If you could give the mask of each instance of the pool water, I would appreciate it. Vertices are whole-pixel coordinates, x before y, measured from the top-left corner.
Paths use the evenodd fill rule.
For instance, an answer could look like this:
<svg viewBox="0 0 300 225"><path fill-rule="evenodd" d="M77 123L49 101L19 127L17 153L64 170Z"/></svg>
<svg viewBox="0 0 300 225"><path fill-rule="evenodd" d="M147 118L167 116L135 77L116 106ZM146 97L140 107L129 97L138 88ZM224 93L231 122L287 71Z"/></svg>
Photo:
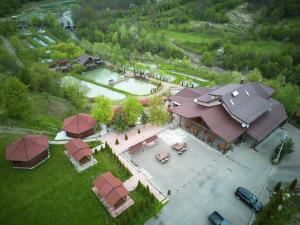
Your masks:
<svg viewBox="0 0 300 225"><path fill-rule="evenodd" d="M112 100L118 100L125 99L126 96L125 95L111 90L101 86L96 85L92 83L80 80L80 82L84 85L89 88L88 92L86 96L90 98L92 98L100 96L105 96L111 99ZM72 81L73 80L79 80L75 78L70 76L66 76L64 77L63 78L63 82L67 82L68 80Z"/></svg>
<svg viewBox="0 0 300 225"><path fill-rule="evenodd" d="M87 77L89 79L102 84L109 84L109 80L113 80L115 81L120 80L123 76L120 74L116 72L109 70L105 68L101 68L97 69L86 72L85 73L83 76Z"/></svg>
<svg viewBox="0 0 300 225"><path fill-rule="evenodd" d="M146 95L150 94L152 89L157 87L156 85L149 83L144 82L133 78L128 78L130 79L121 82L113 86L116 88L127 92L128 92L132 94L139 95Z"/></svg>

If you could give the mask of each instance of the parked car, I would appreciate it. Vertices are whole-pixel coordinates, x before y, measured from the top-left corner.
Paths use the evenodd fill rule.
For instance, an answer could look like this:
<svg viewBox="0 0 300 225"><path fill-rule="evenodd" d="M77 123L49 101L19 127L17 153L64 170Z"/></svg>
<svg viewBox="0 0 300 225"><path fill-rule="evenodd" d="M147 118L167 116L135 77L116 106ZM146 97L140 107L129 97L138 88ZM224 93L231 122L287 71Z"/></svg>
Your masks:
<svg viewBox="0 0 300 225"><path fill-rule="evenodd" d="M255 195L250 192L250 191L243 187L240 187L236 189L235 194L237 198L242 200L244 202L254 210L257 212L261 211L263 207L263 206L262 202L259 201Z"/></svg>
<svg viewBox="0 0 300 225"><path fill-rule="evenodd" d="M216 211L214 211L208 218L210 222L214 225L232 225L224 218Z"/></svg>

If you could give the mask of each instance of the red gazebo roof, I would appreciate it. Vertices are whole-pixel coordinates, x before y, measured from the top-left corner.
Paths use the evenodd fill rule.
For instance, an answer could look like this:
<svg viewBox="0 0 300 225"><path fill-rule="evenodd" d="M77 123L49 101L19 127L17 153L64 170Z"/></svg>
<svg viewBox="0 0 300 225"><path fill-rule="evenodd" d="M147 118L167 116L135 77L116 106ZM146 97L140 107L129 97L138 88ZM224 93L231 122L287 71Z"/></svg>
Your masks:
<svg viewBox="0 0 300 225"><path fill-rule="evenodd" d="M14 142L7 146L6 151L6 160L15 161L29 161L49 148L48 139L48 137L43 135L26 135L26 136Z"/></svg>
<svg viewBox="0 0 300 225"><path fill-rule="evenodd" d="M69 156L73 157L76 161L79 161L86 156L92 155L92 152L88 145L80 139L73 139L66 144L65 145L66 148Z"/></svg>
<svg viewBox="0 0 300 225"><path fill-rule="evenodd" d="M66 132L72 133L75 134L80 134L91 129L95 127L97 123L95 119L89 115L88 114L80 113L80 114L69 117L64 120L63 126L63 130Z"/></svg>
<svg viewBox="0 0 300 225"><path fill-rule="evenodd" d="M126 197L128 195L128 191L123 185L121 181L117 178L113 176L111 172L106 172L95 179L93 183L94 185L97 189L97 193L103 198L104 198L107 203L112 207L122 198Z"/></svg>

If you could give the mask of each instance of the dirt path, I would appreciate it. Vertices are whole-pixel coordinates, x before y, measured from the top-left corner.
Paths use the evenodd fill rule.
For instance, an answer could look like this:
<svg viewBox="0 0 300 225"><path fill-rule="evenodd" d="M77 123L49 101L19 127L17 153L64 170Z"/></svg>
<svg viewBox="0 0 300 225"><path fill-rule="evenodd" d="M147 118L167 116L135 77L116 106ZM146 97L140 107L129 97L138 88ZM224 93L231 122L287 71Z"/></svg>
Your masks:
<svg viewBox="0 0 300 225"><path fill-rule="evenodd" d="M4 133L17 134L36 133L51 135L55 134L53 131L53 133L51 132L39 130L30 129L17 127L1 126L0 127L0 133Z"/></svg>
<svg viewBox="0 0 300 225"><path fill-rule="evenodd" d="M16 62L17 65L22 68L23 66L24 68L24 65L17 56L15 52L15 48L11 45L8 39L3 36L0 36L0 37L2 40L4 46L7 50L10 55L15 58Z"/></svg>
<svg viewBox="0 0 300 225"><path fill-rule="evenodd" d="M219 73L223 73L226 72L225 70L219 67L215 66L211 67L205 66L202 62L202 55L188 50L187 49L182 47L177 44L176 44L175 40L171 39L170 42L171 45L180 51L186 56L190 58L193 66L197 68L203 68L214 71Z"/></svg>

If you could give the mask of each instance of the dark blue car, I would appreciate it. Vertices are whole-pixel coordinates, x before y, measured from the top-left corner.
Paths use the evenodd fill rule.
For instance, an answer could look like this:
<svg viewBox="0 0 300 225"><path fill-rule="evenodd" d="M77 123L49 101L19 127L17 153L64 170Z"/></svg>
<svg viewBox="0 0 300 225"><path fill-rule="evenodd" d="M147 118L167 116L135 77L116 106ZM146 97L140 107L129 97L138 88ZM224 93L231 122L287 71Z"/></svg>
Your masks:
<svg viewBox="0 0 300 225"><path fill-rule="evenodd" d="M263 206L262 202L259 201L255 195L250 192L250 191L243 187L240 187L236 189L235 194L237 198L242 200L244 202L250 207L257 212L261 211L263 207Z"/></svg>

